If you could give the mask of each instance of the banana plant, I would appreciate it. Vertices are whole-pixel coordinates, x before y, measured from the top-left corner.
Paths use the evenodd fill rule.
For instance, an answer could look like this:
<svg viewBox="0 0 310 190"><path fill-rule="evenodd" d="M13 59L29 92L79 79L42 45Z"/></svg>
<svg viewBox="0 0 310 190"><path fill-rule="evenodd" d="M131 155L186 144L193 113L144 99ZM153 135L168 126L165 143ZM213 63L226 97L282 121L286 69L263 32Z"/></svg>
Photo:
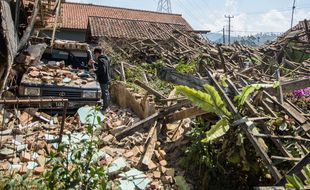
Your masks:
<svg viewBox="0 0 310 190"><path fill-rule="evenodd" d="M201 141L204 142L209 142L214 140L224 135L229 129L229 124L232 118L232 114L227 109L225 104L218 93L213 86L206 84L203 87L206 92L204 92L197 90L184 86L176 86L176 90L180 93L187 97L194 105L208 113L214 113L220 117L220 119L216 124L212 125L210 130L206 132L206 137Z"/></svg>
<svg viewBox="0 0 310 190"><path fill-rule="evenodd" d="M297 176L294 174L291 176L287 175L286 178L287 183L286 183L285 187L288 189L294 189L298 190L309 189L310 187L310 163L303 168L302 172L306 178L304 182Z"/></svg>

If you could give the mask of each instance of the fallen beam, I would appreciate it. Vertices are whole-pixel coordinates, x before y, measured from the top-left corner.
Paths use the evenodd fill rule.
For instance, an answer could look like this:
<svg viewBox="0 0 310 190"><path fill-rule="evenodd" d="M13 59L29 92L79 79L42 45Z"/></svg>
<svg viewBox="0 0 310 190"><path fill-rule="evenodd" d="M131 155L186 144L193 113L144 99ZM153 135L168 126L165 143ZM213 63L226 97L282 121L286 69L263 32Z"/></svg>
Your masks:
<svg viewBox="0 0 310 190"><path fill-rule="evenodd" d="M304 166L305 166L310 163L310 152L299 162L283 177L279 180L277 181L276 185L279 186L284 186L286 182L286 177L285 177L286 175L290 175L300 173Z"/></svg>
<svg viewBox="0 0 310 190"><path fill-rule="evenodd" d="M204 84L208 84L210 82L207 80L201 79L197 77L192 76L194 75L180 73L178 72L174 69L169 68L165 67L167 68L163 68L158 71L158 77L162 80L176 84L181 85L187 86L193 88L200 90L203 90L203 86Z"/></svg>
<svg viewBox="0 0 310 190"><path fill-rule="evenodd" d="M157 140L158 132L159 134L162 124L161 126L161 122L157 122L157 123L153 125L155 126L151 128L149 134L150 137L146 143L147 144L145 152L143 156L142 157L141 161L142 167L148 168L148 166L152 161L152 159L154 152Z"/></svg>
<svg viewBox="0 0 310 190"><path fill-rule="evenodd" d="M188 101L184 101L169 107L163 109L163 111L155 113L148 117L140 121L129 127L128 127L121 131L116 133L115 136L118 140L123 138L134 133L135 132L147 127L148 127L160 118L162 118L169 114L170 114L178 110L187 105L189 105L189 103Z"/></svg>
<svg viewBox="0 0 310 190"><path fill-rule="evenodd" d="M306 78L304 79L296 80L287 82L283 82L281 85L282 89L282 93L288 93L293 91L294 90L304 89L305 88L310 87L310 78ZM271 95L276 95L278 91L276 90L278 89L274 88L271 87L264 90L269 93Z"/></svg>
<svg viewBox="0 0 310 190"><path fill-rule="evenodd" d="M162 95L162 94L150 87L144 83L138 80L135 80L134 83L136 84L147 91L148 92L156 96L157 97L161 98L162 99L166 99L166 97Z"/></svg>
<svg viewBox="0 0 310 190"><path fill-rule="evenodd" d="M191 118L206 114L206 112L202 110L195 107L191 107L193 108L189 108L175 113L167 117L165 121L163 122L166 123L171 123L188 118Z"/></svg>
<svg viewBox="0 0 310 190"><path fill-rule="evenodd" d="M260 156L267 167L271 173L275 180L278 180L282 177L280 173L277 168L273 165L272 161L269 157L264 149L260 144L260 143L257 138L254 137L251 131L253 127L251 122L246 122L242 124L241 123L241 127L245 133L247 137L248 138L255 149L256 153ZM242 117L235 106L221 87L212 75L210 71L206 70L206 72L209 78L212 82L222 98L228 107L229 111L231 111L235 117L237 119L241 119Z"/></svg>

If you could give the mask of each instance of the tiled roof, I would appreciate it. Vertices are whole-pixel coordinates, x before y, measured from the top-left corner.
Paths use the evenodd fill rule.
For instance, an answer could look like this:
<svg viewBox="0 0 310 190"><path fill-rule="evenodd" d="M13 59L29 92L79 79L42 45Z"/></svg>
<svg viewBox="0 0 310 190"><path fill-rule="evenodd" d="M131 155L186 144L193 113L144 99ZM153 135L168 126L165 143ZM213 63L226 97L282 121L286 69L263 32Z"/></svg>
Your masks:
<svg viewBox="0 0 310 190"><path fill-rule="evenodd" d="M62 3L61 15L62 23L62 28L75 29L87 29L88 16L93 16L106 17L118 19L126 19L144 21L161 23L178 24L186 25L190 29L191 27L181 15L177 14L171 14L148 11L130 9L113 7L96 5L89 4L73 3Z"/></svg>
<svg viewBox="0 0 310 190"><path fill-rule="evenodd" d="M99 38L104 36L108 37L117 38L138 39L142 39L165 40L170 38L168 33L172 33L174 29L183 30L188 30L185 24L173 24L153 22L144 21L136 20L123 19L119 19L104 17L89 17L89 29L90 37L95 38Z"/></svg>

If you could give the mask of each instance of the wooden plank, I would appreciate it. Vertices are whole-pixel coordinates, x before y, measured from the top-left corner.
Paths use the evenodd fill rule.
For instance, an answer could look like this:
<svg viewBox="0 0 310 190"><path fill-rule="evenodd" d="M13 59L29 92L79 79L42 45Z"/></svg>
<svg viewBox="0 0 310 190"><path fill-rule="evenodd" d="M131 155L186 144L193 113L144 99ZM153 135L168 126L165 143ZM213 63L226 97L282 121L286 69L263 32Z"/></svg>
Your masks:
<svg viewBox="0 0 310 190"><path fill-rule="evenodd" d="M124 67L123 61L122 63L121 61L120 66L121 80L125 82L126 82L126 77Z"/></svg>
<svg viewBox="0 0 310 190"><path fill-rule="evenodd" d="M280 140L276 139L271 139L275 145L281 152L281 153L285 155L285 156L292 157L292 156L288 151L282 144ZM251 105L247 99L245 103L245 104L252 113L252 114L257 115L258 115L258 113L252 104ZM229 78L227 81L227 82L230 88L234 91L235 95L239 94L240 93L233 83ZM272 133L268 128L267 126L263 125L262 127L266 134L272 135ZM271 111L272 115L275 117L277 117L273 112L271 109L267 111ZM268 108L269 108L267 104L266 104Z"/></svg>
<svg viewBox="0 0 310 190"><path fill-rule="evenodd" d="M281 84L283 94L284 93L288 93L294 91L292 90L297 90L306 88L310 86L310 78L303 78L305 79L296 80L292 81L284 82ZM264 90L269 93L271 95L276 95L278 90L271 87Z"/></svg>
<svg viewBox="0 0 310 190"><path fill-rule="evenodd" d="M277 168L273 165L271 160L263 148L258 141L258 139L254 137L249 128L253 128L251 122L246 122L242 124L241 123L241 127L244 131L247 137L250 141L255 149L257 153L262 159L266 166L268 168L275 180L279 180L282 177L280 173ZM206 69L206 72L210 80L211 80L215 87L218 91L222 98L225 102L228 107L229 111L231 111L237 120L238 119L242 119L242 117L235 106L213 76L212 76L211 72Z"/></svg>
<svg viewBox="0 0 310 190"><path fill-rule="evenodd" d="M165 108L163 111L155 113L148 117L140 121L129 127L128 127L121 131L116 133L115 136L118 140L130 135L136 131L138 131L144 128L148 127L160 118L162 118L165 116L178 110L184 106L188 105L190 103L187 101L183 101L185 102L181 102L170 107Z"/></svg>
<svg viewBox="0 0 310 190"><path fill-rule="evenodd" d="M18 43L17 51L20 51L26 44L29 39L30 36L34 26L36 19L37 16L39 11L39 0L36 0L34 4L34 9L30 22L27 27L21 39L20 40L19 45Z"/></svg>
<svg viewBox="0 0 310 190"><path fill-rule="evenodd" d="M288 172L287 173L286 175L279 180L278 179L276 185L279 186L284 186L286 182L286 180L285 176L288 175L296 174L300 173L304 166L305 166L310 163L310 153L309 153L299 162Z"/></svg>
<svg viewBox="0 0 310 190"><path fill-rule="evenodd" d="M146 143L147 144L145 149L145 153L143 155L141 159L141 163L143 167L148 168L148 166L152 161L152 159L154 152L157 140L158 133L160 132L161 128L161 122L157 122L150 130L149 135L150 137Z"/></svg>
<svg viewBox="0 0 310 190"><path fill-rule="evenodd" d="M160 99L165 99L167 98L160 93L154 89L150 87L144 83L138 80L136 80L133 82L144 89L157 97L162 98Z"/></svg>
<svg viewBox="0 0 310 190"><path fill-rule="evenodd" d="M278 69L276 72L276 77L280 85L279 86L277 89L278 89L278 100L282 105L284 103L283 94L283 92L281 84L281 79L280 72Z"/></svg>
<svg viewBox="0 0 310 190"><path fill-rule="evenodd" d="M273 97L265 91L263 91L264 95L265 95L271 100L279 106L289 115L295 119L301 124L304 124L307 120L307 118L306 118L295 109L287 103L285 101L282 105L281 103L277 101L277 99Z"/></svg>
<svg viewBox="0 0 310 190"><path fill-rule="evenodd" d="M189 74L185 74L177 72L175 69L173 69L165 67L165 68L160 69L158 73L158 77L162 80L174 83L175 84L187 86L193 88L200 90L203 90L203 85L205 84L209 84L209 82L208 80L200 79L197 77L192 76L194 75Z"/></svg>
<svg viewBox="0 0 310 190"><path fill-rule="evenodd" d="M206 114L206 112L198 108L194 107L190 108L188 108L184 110L177 112L167 117L165 121L163 122L166 123L172 123L177 121L182 120L186 118L191 118Z"/></svg>

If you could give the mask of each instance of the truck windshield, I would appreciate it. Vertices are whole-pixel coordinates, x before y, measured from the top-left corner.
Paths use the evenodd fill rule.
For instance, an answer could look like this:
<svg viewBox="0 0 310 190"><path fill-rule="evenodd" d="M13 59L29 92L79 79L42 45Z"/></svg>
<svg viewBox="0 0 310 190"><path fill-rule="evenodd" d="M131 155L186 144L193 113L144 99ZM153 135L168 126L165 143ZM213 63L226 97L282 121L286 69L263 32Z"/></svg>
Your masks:
<svg viewBox="0 0 310 190"><path fill-rule="evenodd" d="M77 51L73 50L74 51L68 51L56 49L52 49L54 50L49 50L45 51L42 57L41 61L46 64L49 62L47 61L65 61L66 66L67 66L71 65L73 68L80 69L86 69L88 68L87 64L89 57L88 53L85 51L86 52L81 51Z"/></svg>

